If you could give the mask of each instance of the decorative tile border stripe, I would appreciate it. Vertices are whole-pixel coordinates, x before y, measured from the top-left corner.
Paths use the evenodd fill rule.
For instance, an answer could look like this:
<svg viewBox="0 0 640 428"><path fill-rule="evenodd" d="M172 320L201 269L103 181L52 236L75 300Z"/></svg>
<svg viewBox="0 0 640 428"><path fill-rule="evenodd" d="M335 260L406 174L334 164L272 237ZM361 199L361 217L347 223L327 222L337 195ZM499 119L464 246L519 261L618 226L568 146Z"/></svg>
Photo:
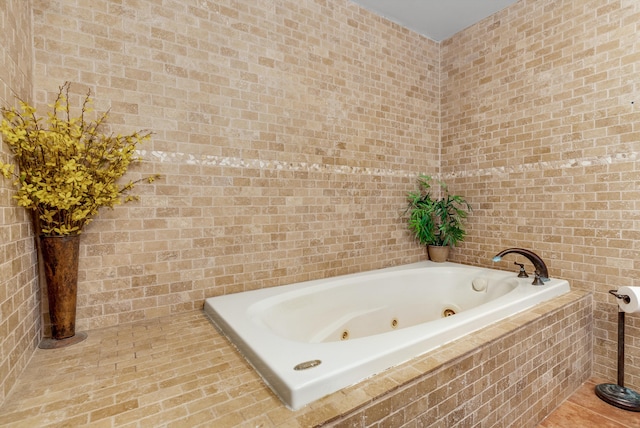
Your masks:
<svg viewBox="0 0 640 428"><path fill-rule="evenodd" d="M511 166L492 168L487 168L468 171L462 171L444 174L444 179L451 178L459 178L483 176L504 175L514 173L549 170L552 169L564 169L602 165L608 165L616 163L631 162L639 160L639 152L631 152L629 153L619 153L612 155L597 157L588 157L575 159L532 163Z"/></svg>
<svg viewBox="0 0 640 428"><path fill-rule="evenodd" d="M138 151L138 155L145 159L151 160L162 163L174 163L190 165L209 166L217 166L237 168L269 169L274 170L290 171L323 172L346 174L371 175L405 177L412 177L417 174L408 171L376 168L366 168L354 166L338 165L324 165L315 163L299 162L289 162L273 160L245 159L234 157L224 157L209 155L203 155L199 156L179 152L147 151Z"/></svg>
<svg viewBox="0 0 640 428"><path fill-rule="evenodd" d="M289 171L322 172L348 174L405 177L415 177L423 172L412 172L404 170L399 170L339 165L324 165L315 163L297 162L289 162L273 160L245 159L234 157L223 157L211 155L196 155L178 152L148 151L137 151L142 158L162 163L173 163L191 165L262 169ZM639 160L640 156L638 152L630 152L598 157L589 157L565 160L530 163L510 166L463 171L442 174L442 179L503 175L515 173L556 169L563 169L612 164ZM431 174L438 178L440 178L438 174Z"/></svg>

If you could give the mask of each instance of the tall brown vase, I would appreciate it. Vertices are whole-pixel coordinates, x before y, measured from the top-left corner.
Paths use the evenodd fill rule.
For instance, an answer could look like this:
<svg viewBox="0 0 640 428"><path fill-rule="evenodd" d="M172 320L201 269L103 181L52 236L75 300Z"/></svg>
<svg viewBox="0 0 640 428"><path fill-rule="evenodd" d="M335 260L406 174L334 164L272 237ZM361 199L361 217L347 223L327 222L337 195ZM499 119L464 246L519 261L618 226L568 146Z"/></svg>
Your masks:
<svg viewBox="0 0 640 428"><path fill-rule="evenodd" d="M40 236L40 243L47 289L49 313L51 324L51 333L54 343L47 346L39 346L48 348L59 347L55 342L73 338L76 334L75 330L79 255L79 235L71 235L67 236Z"/></svg>

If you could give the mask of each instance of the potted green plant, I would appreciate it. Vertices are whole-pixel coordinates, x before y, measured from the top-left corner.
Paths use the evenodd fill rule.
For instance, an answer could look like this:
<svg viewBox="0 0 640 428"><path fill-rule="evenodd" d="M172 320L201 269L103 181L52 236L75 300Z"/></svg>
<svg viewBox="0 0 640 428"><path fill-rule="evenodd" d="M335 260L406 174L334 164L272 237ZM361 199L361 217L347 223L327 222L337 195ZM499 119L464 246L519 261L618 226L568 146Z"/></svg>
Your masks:
<svg viewBox="0 0 640 428"><path fill-rule="evenodd" d="M152 182L157 175L121 184L120 180L131 164L140 161L135 152L136 145L150 139L150 132L134 132L128 135L116 135L104 132L108 112L96 116L95 120L88 119L92 115L90 92L84 98L79 116L72 117L69 99L70 82L60 86L56 100L46 118L37 117L36 109L20 100L20 109L1 107L2 120L0 134L12 153L15 163L0 161L0 173L18 188L14 197L19 205L29 210L32 216L42 258L47 286L52 339L59 340L72 338L75 334L75 323L79 236L85 226L91 222L101 207L110 207L137 199L129 194L135 184L143 180ZM40 347L59 347L56 345L44 346Z"/></svg>
<svg viewBox="0 0 640 428"><path fill-rule="evenodd" d="M465 238L466 234L464 227L464 222L471 208L469 204L462 196L449 194L447 186L443 181L435 180L430 176L420 175L418 179L418 189L407 194L408 205L406 211L409 215L408 227L418 242L422 245L427 245L430 259L439 262L446 261L450 247L455 246ZM440 197L432 196L433 180L438 184L440 191Z"/></svg>

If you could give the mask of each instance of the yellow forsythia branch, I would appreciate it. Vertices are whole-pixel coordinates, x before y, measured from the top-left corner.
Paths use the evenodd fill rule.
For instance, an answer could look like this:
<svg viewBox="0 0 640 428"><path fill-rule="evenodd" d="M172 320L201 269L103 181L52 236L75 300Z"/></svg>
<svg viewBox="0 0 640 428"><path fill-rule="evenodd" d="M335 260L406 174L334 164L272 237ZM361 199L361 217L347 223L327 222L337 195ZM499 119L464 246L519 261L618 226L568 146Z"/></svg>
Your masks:
<svg viewBox="0 0 640 428"><path fill-rule="evenodd" d="M3 119L0 128L3 139L10 148L18 168L11 164L0 161L0 172L5 178L12 179L17 191L14 197L19 205L31 211L37 216L43 233L47 235L62 235L77 234L96 216L100 207L110 207L138 199L128 193L141 181L153 182L159 176L155 175L122 185L117 182L124 175L131 164L141 161L135 155L136 146L150 139L151 133L146 131L138 131L128 135L105 134L100 132L108 116L105 112L93 121L86 120L87 113L91 112L90 92L84 99L79 117L72 117L69 101L70 82L60 86L56 100L45 119L38 117L35 108L21 101L19 110L12 108L0 108Z"/></svg>

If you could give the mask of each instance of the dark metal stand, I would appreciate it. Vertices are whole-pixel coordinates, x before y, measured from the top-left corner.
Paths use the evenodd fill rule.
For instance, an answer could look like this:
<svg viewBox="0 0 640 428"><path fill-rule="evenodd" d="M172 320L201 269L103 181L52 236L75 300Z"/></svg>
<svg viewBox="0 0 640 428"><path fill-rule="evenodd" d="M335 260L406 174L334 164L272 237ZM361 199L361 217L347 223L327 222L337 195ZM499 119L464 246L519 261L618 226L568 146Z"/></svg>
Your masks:
<svg viewBox="0 0 640 428"><path fill-rule="evenodd" d="M625 311L618 311L618 384L600 384L595 387L595 392L598 397L609 404L622 409L630 411L640 412L640 395L631 389L624 387L624 347L625 325ZM619 299L618 295L612 293Z"/></svg>

